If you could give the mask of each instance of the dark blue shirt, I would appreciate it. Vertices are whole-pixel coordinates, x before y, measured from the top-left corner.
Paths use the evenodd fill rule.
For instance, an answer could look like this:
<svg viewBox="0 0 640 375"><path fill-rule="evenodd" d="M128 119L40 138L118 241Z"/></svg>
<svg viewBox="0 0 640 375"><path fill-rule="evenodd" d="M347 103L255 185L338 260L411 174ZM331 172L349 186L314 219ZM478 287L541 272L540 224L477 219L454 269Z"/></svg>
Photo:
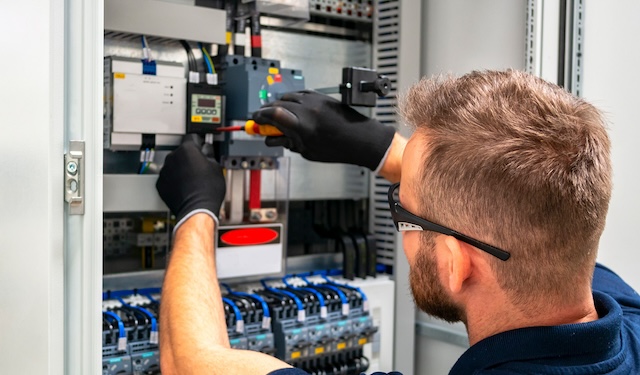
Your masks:
<svg viewBox="0 0 640 375"><path fill-rule="evenodd" d="M494 335L483 340L470 347L458 360L451 370L449 375L510 374L606 374L617 375L640 374L640 296L615 273L603 266L597 264L593 279L593 295L599 319L593 322L547 327L532 327L513 330ZM304 371L293 369L276 370L269 375L307 375Z"/></svg>
<svg viewBox="0 0 640 375"><path fill-rule="evenodd" d="M594 273L593 284L593 295L599 319L593 322L547 327L537 327L525 328L504 332L485 339L470 347L458 360L449 375L475 374L640 374L640 296L615 273L603 266L597 265Z"/></svg>

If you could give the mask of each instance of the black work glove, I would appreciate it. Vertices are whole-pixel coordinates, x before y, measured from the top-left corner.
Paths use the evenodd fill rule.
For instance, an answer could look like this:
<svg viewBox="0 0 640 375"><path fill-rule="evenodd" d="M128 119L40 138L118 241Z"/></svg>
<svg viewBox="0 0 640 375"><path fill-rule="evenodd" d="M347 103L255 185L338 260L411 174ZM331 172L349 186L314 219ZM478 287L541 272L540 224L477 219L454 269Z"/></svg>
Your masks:
<svg viewBox="0 0 640 375"><path fill-rule="evenodd" d="M208 159L206 154L210 154L212 150L211 145L203 144L203 140L199 135L189 134L184 137L182 144L167 156L156 184L159 195L176 217L177 223L173 232L188 218L197 213L206 213L213 217L216 222L220 209L225 197L226 185L221 166L213 159Z"/></svg>
<svg viewBox="0 0 640 375"><path fill-rule="evenodd" d="M331 97L312 91L302 91L285 95L279 100L265 106L253 114L253 119L257 124L272 125L279 129L284 135L279 137L268 137L264 140L267 146L282 146L299 153L308 160L326 162L335 162L353 164L376 170L390 146L396 130L392 127L383 125L376 120L366 117L350 107Z"/></svg>

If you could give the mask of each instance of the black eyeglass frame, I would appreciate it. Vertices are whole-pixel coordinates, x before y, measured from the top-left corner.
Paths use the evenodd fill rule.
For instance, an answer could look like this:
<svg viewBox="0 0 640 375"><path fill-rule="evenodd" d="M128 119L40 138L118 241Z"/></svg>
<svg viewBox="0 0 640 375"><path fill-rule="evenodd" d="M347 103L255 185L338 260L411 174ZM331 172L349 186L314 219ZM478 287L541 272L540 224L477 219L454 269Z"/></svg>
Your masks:
<svg viewBox="0 0 640 375"><path fill-rule="evenodd" d="M451 236L457 239L473 246L494 256L503 261L509 260L511 254L508 252L465 235L446 227L420 217L410 212L401 206L400 202L394 199L393 195L400 185L400 183L396 183L390 186L388 193L388 198L391 214L396 228L400 233L400 223L409 224L409 228L413 225L422 228L423 231L430 231ZM407 230L417 230L419 229L404 229Z"/></svg>

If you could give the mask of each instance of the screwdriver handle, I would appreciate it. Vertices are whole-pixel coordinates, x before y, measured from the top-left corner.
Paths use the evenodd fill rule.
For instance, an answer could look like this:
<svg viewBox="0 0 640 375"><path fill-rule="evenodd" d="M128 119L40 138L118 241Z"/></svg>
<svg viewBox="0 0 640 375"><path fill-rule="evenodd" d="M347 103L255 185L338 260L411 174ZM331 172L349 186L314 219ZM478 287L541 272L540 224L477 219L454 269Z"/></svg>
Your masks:
<svg viewBox="0 0 640 375"><path fill-rule="evenodd" d="M251 135L274 136L281 136L284 134L274 126L270 125L261 125L252 120L248 120L245 124L245 132Z"/></svg>

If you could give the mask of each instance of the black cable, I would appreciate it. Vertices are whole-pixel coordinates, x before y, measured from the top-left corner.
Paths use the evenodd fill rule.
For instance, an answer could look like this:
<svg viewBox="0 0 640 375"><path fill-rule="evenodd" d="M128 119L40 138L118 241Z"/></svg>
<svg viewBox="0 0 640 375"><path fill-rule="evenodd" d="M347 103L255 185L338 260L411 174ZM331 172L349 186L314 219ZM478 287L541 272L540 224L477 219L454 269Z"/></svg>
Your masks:
<svg viewBox="0 0 640 375"><path fill-rule="evenodd" d="M189 44L184 40L179 40L180 44L182 45L186 52L188 57L188 61L189 71L197 72L197 66L195 57Z"/></svg>
<svg viewBox="0 0 640 375"><path fill-rule="evenodd" d="M257 1L252 4L250 19L251 37L251 53L252 57L262 57L262 42L261 37L260 18L260 14L257 10Z"/></svg>

